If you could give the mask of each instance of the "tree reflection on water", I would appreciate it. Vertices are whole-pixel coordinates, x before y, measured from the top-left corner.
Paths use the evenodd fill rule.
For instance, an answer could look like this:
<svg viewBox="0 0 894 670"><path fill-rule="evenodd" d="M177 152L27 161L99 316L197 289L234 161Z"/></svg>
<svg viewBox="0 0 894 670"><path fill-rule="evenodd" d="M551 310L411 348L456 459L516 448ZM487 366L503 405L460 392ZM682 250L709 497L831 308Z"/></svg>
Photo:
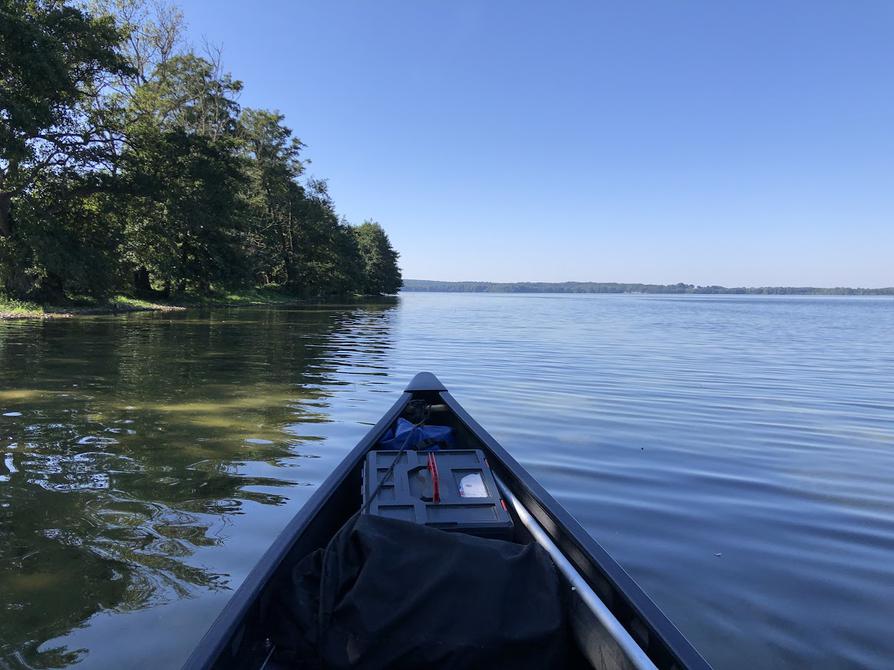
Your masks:
<svg viewBox="0 0 894 670"><path fill-rule="evenodd" d="M329 422L324 401L335 372L360 363L375 373L389 348L391 305L332 308L213 310L203 312L0 324L0 631L0 666L59 667L82 659L87 650L42 647L102 611L127 612L229 586L228 577L197 560L196 551L221 545L226 519L243 513L246 502L281 506L296 480L272 475L279 467L324 446L313 435L297 437L286 426Z"/></svg>

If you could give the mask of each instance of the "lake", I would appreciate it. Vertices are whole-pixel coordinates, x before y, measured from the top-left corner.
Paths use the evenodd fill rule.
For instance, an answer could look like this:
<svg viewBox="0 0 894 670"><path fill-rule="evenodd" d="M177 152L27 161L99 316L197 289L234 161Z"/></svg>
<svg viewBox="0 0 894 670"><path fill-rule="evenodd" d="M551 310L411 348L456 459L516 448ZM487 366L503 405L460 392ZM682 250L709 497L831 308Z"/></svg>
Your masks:
<svg viewBox="0 0 894 670"><path fill-rule="evenodd" d="M607 549L716 668L889 668L894 654L894 306L892 298L599 295L408 294L391 304L322 307L216 309L42 321L0 322L0 667L170 667L182 662L231 594L282 527L420 369L437 373L455 396Z"/></svg>

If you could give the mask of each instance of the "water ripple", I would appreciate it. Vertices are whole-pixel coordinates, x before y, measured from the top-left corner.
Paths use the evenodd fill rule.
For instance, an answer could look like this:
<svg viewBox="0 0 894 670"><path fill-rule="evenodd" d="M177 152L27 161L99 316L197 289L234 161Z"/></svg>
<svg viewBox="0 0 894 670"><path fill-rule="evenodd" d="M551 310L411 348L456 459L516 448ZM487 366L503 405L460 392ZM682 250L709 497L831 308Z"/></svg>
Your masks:
<svg viewBox="0 0 894 670"><path fill-rule="evenodd" d="M889 621L894 594L894 383L894 300L858 298L408 294L396 305L227 310L36 323L0 323L0 518L6 542L0 546L0 665L125 667L141 661L177 666L272 539L419 370L436 371L456 396L601 542L717 668L882 668L894 657ZM180 622L162 638L146 634L160 615Z"/></svg>

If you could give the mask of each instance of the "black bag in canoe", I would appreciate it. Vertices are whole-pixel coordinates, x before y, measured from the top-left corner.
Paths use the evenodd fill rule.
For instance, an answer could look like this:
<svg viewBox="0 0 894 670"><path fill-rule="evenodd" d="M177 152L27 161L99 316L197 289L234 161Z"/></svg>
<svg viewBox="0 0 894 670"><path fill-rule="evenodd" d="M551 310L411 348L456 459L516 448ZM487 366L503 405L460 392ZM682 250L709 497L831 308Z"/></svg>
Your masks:
<svg viewBox="0 0 894 670"><path fill-rule="evenodd" d="M290 582L278 589L273 607L275 624L271 639L280 651L279 662L288 660L290 667L371 670L426 668L430 670L563 668L568 641L561 584L549 556L536 544L525 545L449 532L408 522L369 515L357 515L340 530L325 549L317 550L293 568Z"/></svg>

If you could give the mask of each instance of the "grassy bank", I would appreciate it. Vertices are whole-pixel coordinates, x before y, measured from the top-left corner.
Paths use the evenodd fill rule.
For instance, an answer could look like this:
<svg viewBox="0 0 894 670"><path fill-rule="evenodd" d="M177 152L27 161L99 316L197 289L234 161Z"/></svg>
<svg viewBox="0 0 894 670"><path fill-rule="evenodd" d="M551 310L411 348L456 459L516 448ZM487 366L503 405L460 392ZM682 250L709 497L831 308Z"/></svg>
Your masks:
<svg viewBox="0 0 894 670"><path fill-rule="evenodd" d="M186 308L184 306L151 302L126 296L116 296L105 302L95 302L91 303L75 302L63 305L48 305L25 301L14 300L0 296L0 320L15 319L29 319L33 318L48 319L68 318L83 315L112 314L146 311L178 311Z"/></svg>
<svg viewBox="0 0 894 670"><path fill-rule="evenodd" d="M380 297L372 298L359 295L315 300L301 299L277 286L265 286L236 292L202 295L186 294L169 299L145 300L121 295L115 296L104 302L91 301L86 299L73 299L64 305L50 305L10 299L0 295L0 320L17 319L29 319L68 318L87 315L118 314L146 311L181 311L190 308L216 306L226 307L274 305L292 305L355 301L365 299L388 300Z"/></svg>

